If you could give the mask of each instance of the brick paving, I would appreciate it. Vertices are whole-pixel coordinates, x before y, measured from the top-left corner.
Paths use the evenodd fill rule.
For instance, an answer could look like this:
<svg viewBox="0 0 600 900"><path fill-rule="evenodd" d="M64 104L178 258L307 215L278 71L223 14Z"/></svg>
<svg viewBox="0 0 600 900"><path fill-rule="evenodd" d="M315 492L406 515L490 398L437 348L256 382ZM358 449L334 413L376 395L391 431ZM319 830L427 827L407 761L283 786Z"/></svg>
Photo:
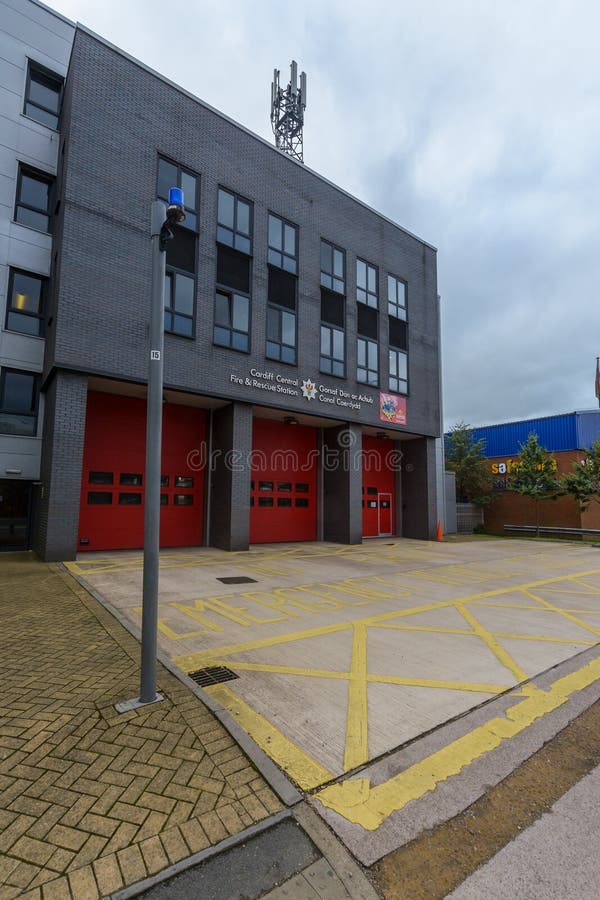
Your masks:
<svg viewBox="0 0 600 900"><path fill-rule="evenodd" d="M21 896L31 900L94 899L144 879L282 809L281 803L213 714L178 680L159 665L158 684L165 701L139 710L117 715L113 704L139 694L139 644L108 612L56 566L42 563L25 553L0 556L0 900Z"/></svg>

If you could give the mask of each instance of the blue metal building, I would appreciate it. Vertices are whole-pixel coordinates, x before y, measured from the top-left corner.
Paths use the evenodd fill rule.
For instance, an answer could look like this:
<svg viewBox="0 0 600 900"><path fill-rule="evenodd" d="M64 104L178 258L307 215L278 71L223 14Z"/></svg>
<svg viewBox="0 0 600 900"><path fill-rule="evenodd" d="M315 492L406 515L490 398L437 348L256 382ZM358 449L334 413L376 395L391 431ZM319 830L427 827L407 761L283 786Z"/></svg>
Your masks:
<svg viewBox="0 0 600 900"><path fill-rule="evenodd" d="M537 434L540 445L550 452L556 453L561 451L584 450L590 447L595 440L600 439L600 409L573 412L552 416L479 427L473 429L473 436L475 440L483 439L485 443L484 452L487 457L508 457L517 455L532 432Z"/></svg>

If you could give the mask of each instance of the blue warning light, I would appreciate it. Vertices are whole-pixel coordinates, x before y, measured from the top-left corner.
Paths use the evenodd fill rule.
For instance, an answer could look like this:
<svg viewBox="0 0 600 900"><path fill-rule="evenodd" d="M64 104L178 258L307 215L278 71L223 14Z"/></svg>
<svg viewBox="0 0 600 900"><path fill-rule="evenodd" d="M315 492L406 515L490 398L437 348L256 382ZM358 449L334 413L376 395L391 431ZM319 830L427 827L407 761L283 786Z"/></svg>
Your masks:
<svg viewBox="0 0 600 900"><path fill-rule="evenodd" d="M182 188L173 187L169 189L169 205L175 205L184 208L184 196Z"/></svg>

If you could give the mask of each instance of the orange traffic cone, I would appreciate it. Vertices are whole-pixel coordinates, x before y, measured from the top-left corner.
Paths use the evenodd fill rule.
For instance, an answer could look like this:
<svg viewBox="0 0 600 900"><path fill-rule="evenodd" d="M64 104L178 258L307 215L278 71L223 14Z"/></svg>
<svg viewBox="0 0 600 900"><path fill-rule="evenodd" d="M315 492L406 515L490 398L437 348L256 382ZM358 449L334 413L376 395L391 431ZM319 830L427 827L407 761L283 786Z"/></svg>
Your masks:
<svg viewBox="0 0 600 900"><path fill-rule="evenodd" d="M441 542L444 540L442 526L441 520L438 520L437 532L436 537L436 541Z"/></svg>

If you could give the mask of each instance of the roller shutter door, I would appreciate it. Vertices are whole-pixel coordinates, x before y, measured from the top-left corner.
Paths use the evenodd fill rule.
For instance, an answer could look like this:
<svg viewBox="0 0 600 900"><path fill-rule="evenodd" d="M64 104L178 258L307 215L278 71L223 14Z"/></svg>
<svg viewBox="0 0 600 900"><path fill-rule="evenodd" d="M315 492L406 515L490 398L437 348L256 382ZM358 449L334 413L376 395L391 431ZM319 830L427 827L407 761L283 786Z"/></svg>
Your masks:
<svg viewBox="0 0 600 900"><path fill-rule="evenodd" d="M250 506L250 542L257 543L311 541L317 539L317 430L311 427L286 425L269 420L254 419L253 428L253 449Z"/></svg>
<svg viewBox="0 0 600 900"><path fill-rule="evenodd" d="M87 407L79 530L79 551L143 548L146 411L145 400L89 391ZM204 471L188 464L197 462L205 445L205 412L196 408L166 404L163 409L162 475L161 496L161 547L196 546L202 544Z"/></svg>

